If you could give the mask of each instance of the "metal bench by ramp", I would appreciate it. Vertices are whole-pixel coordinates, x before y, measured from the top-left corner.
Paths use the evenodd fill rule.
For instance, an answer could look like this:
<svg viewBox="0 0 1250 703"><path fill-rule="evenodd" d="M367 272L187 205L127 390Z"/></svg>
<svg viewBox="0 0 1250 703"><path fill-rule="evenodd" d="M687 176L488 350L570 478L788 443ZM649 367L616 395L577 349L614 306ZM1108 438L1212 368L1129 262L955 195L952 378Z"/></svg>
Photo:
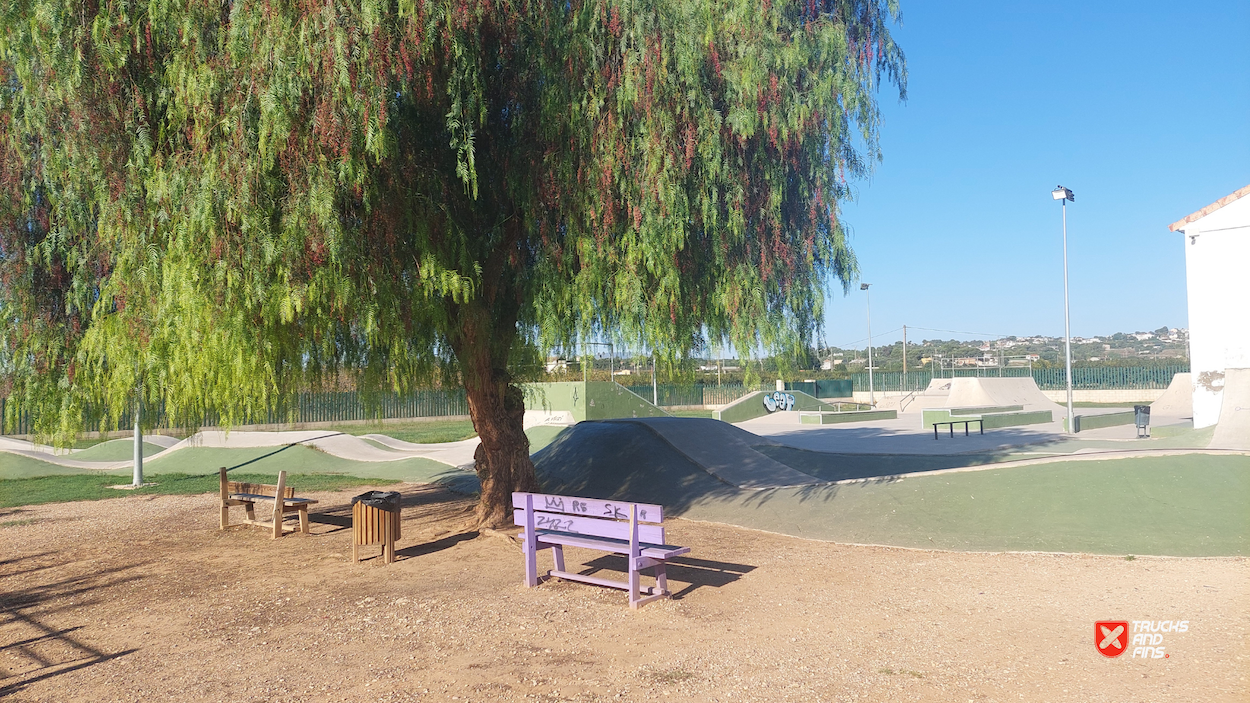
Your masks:
<svg viewBox="0 0 1250 703"><path fill-rule="evenodd" d="M954 418L949 420L932 423L934 430L935 440L939 439L938 431L938 427L944 425L948 426L950 430L950 436L954 437L954 431L953 429L956 424L963 424L965 431L965 436L969 436L969 425L972 421L978 423L980 434L984 434L983 420L979 417L962 419Z"/></svg>
<svg viewBox="0 0 1250 703"><path fill-rule="evenodd" d="M513 496L515 524L525 529L520 535L525 563L525 584L531 588L552 577L627 590L631 608L638 608L651 601L669 596L665 567L669 558L688 553L690 548L666 544L662 506L554 495L516 492ZM628 562L628 580L623 582L570 572L565 569L563 546L584 548L626 555ZM537 567L537 551L552 549L555 568L548 571L540 580ZM641 587L641 570L652 568L657 585L645 588Z"/></svg>

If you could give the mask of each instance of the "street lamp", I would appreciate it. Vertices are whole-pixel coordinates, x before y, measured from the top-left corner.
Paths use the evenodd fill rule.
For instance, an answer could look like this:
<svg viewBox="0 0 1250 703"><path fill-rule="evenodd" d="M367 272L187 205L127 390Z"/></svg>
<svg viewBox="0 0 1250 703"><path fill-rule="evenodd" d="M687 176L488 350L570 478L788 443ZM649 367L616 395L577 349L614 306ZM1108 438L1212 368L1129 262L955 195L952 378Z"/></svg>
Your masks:
<svg viewBox="0 0 1250 703"><path fill-rule="evenodd" d="M861 283L860 289L866 293L867 307L868 339L868 363L870 399L870 406L875 406L875 401L873 375L872 346L871 329L871 317L870 294L869 289L871 284L867 283Z"/></svg>
<svg viewBox="0 0 1250 703"><path fill-rule="evenodd" d="M1066 230L1066 203L1070 201L1074 202L1074 193L1066 187L1059 185L1052 192L1052 198L1061 202L1062 206L1063 230L1064 293L1066 374L1068 422L1067 427L1069 433L1075 433L1073 402L1071 340L1070 328L1067 251Z"/></svg>

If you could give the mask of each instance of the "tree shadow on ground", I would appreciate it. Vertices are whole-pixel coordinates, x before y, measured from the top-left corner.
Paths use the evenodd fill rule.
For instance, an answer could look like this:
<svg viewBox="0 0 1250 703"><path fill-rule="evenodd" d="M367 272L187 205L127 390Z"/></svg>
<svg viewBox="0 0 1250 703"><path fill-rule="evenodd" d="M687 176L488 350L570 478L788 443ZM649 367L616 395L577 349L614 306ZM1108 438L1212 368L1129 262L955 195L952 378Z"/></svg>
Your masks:
<svg viewBox="0 0 1250 703"><path fill-rule="evenodd" d="M6 617L0 624L0 652L21 663L16 667L9 665L11 681L0 686L0 698L15 694L34 683L86 668L136 652L135 648L110 652L92 645L77 633L86 626L79 624L66 627L50 624L51 616L70 617L103 601L108 589L142 579L137 575L122 573L143 568L144 563L131 566L94 571L89 574L33 586L25 585L18 589L0 591L0 613ZM49 568L45 565L21 571L0 574L0 584L8 585L14 577ZM9 558L0 564L6 566L22 560ZM32 559L48 555L32 555L24 559Z"/></svg>
<svg viewBox="0 0 1250 703"><path fill-rule="evenodd" d="M464 495L454 493L434 485L401 486L400 495L401 513L404 520L415 519L433 521L452 518L471 511L472 507ZM352 527L352 505L350 497L346 502L337 504L322 504L322 509L309 514L309 522L334 527L324 533L338 532ZM409 513L416 510L416 518Z"/></svg>
<svg viewBox="0 0 1250 703"><path fill-rule="evenodd" d="M397 558L419 557L438 552L455 546L463 542L477 538L480 534L474 530L449 535L433 541L409 546L395 551Z"/></svg>
<svg viewBox="0 0 1250 703"><path fill-rule="evenodd" d="M752 565L740 564L688 557L682 556L667 560L667 576L670 582L674 581L689 584L680 590L672 593L671 599L678 600L701 587L719 588L736 581L757 568ZM594 575L603 571L610 571L620 574L624 582L628 576L628 561L626 555L608 554L594 559L582 565L581 575Z"/></svg>

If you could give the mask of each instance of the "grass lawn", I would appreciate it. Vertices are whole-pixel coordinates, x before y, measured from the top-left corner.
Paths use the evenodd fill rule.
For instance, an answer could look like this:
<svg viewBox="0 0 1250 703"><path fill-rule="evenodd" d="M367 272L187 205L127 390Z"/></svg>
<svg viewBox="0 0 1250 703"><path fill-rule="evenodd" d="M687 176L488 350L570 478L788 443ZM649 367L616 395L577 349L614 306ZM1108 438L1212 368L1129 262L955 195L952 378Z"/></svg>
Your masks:
<svg viewBox="0 0 1250 703"><path fill-rule="evenodd" d="M713 416L713 411L709 410L672 410L666 412L675 417L706 418L711 419Z"/></svg>
<svg viewBox="0 0 1250 703"><path fill-rule="evenodd" d="M157 485L131 490L118 490L111 486L130 484L130 477L110 474L81 474L0 480L0 508L43 504L47 503L116 498L139 494L146 495L174 495L212 493L219 490L219 479L216 473L191 475L180 473L169 473L153 477ZM330 474L288 474L288 485L296 485L301 493L343 489L366 485L386 485L399 482L394 480ZM231 473L232 480L272 484L277 482L277 474L249 473Z"/></svg>

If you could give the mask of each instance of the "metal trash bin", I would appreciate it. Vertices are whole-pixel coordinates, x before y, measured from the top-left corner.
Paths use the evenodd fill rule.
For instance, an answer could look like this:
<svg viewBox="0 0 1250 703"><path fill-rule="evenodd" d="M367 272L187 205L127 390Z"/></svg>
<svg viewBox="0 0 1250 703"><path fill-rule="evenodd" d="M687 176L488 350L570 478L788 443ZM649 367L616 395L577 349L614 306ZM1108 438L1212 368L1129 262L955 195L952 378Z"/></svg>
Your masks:
<svg viewBox="0 0 1250 703"><path fill-rule="evenodd" d="M359 562L359 546L381 544L384 563L389 564L395 561L395 543L401 536L400 530L401 516L400 496L398 492L371 491L352 497L353 553L353 562Z"/></svg>
<svg viewBox="0 0 1250 703"><path fill-rule="evenodd" d="M1137 435L1138 438L1149 438L1150 405L1134 405L1135 420L1135 424L1138 430Z"/></svg>

